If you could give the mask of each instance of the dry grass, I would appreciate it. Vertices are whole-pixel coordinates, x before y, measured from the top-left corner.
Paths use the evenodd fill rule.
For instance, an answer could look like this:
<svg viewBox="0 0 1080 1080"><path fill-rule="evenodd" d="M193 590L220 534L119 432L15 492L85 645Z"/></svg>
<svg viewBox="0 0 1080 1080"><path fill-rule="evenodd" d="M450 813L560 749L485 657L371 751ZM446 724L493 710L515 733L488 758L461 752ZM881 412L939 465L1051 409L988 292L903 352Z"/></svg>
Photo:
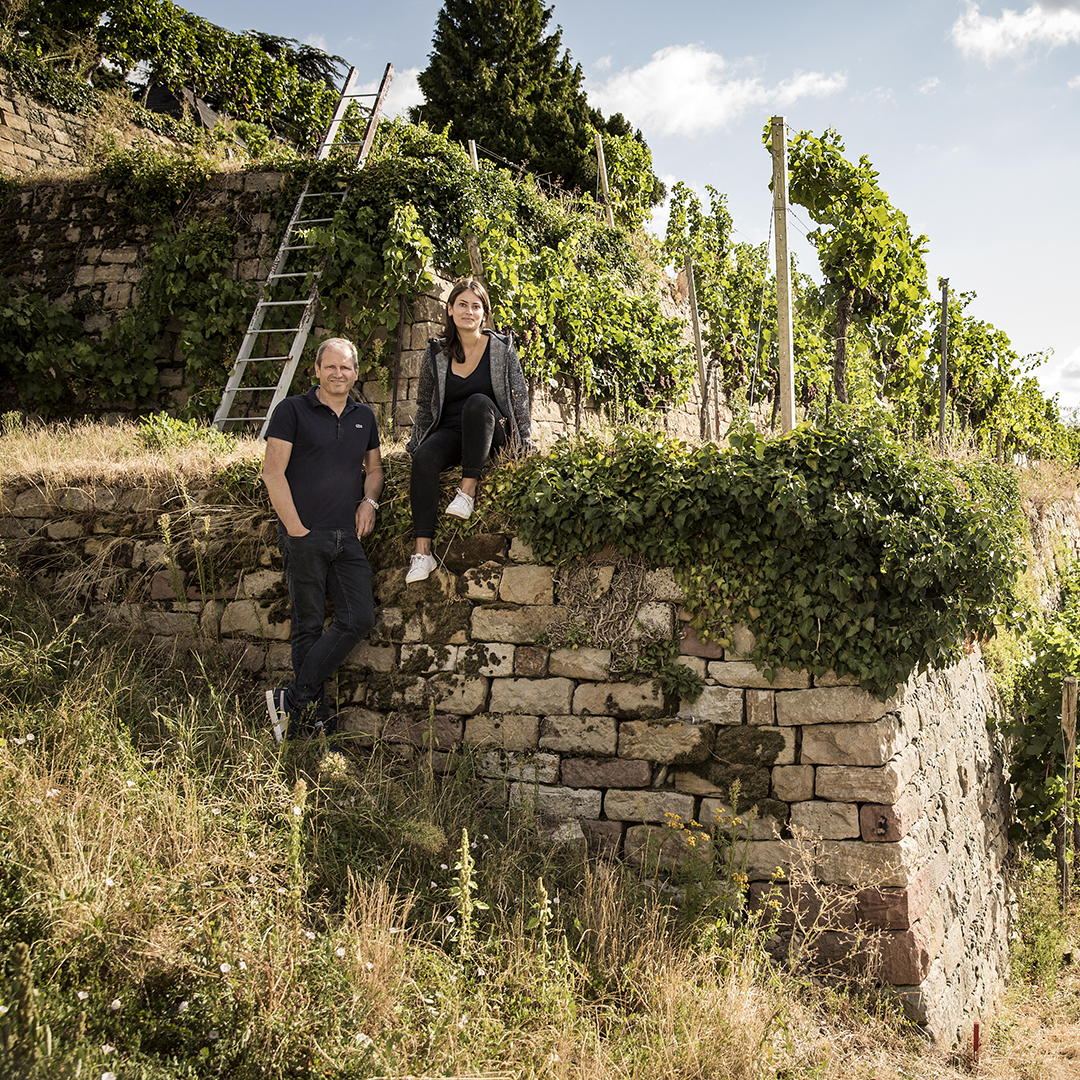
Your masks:
<svg viewBox="0 0 1080 1080"><path fill-rule="evenodd" d="M0 482L7 484L17 480L29 480L50 488L86 483L118 483L136 476L147 486L165 485L178 476L192 486L209 480L221 471L241 464L261 462L264 446L254 437L239 437L230 445L202 441L156 450L148 449L140 438L140 425L127 421L108 424L92 422L24 426L7 415L0 436Z"/></svg>

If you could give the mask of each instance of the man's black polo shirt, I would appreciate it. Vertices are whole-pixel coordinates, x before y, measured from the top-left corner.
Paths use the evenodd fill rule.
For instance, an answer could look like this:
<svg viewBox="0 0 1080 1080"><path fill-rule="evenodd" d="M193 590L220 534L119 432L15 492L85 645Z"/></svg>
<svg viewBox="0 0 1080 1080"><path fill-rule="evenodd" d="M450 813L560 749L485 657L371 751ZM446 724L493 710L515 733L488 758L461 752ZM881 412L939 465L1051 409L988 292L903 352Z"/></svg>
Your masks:
<svg viewBox="0 0 1080 1080"><path fill-rule="evenodd" d="M306 394L286 398L275 408L266 436L292 443L292 451L285 473L299 518L307 529L355 529L355 511L363 496L363 460L368 450L379 447L380 442L376 419L371 408L350 398L339 417L318 399L313 386Z"/></svg>

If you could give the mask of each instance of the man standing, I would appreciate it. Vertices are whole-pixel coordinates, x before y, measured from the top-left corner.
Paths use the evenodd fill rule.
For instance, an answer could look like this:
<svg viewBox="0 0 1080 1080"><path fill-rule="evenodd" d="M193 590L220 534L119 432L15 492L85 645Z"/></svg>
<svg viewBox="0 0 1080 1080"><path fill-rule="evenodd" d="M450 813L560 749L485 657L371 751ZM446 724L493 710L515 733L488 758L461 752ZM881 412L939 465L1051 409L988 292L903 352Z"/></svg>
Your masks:
<svg viewBox="0 0 1080 1080"><path fill-rule="evenodd" d="M358 377L356 346L343 338L324 339L316 353L315 372L319 385L302 395L285 398L275 410L269 424L262 476L278 519L278 538L290 600L293 682L287 687L266 691L267 706L276 739L332 735L336 720L323 696L324 683L375 624L370 567L360 540L372 532L384 480L377 423L372 409L348 396ZM333 602L333 623L324 631L326 596Z"/></svg>

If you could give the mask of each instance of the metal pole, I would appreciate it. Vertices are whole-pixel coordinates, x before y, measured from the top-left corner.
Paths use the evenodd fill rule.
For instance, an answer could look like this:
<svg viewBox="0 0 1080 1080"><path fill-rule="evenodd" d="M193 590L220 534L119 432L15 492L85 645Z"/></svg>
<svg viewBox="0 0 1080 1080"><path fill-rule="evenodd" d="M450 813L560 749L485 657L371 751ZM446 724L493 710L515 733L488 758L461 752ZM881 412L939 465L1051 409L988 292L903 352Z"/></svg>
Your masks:
<svg viewBox="0 0 1080 1080"><path fill-rule="evenodd" d="M948 369L947 364L948 318L948 290L949 278L942 278L940 345L941 359L940 365L939 410L939 449L942 454L945 450L945 425Z"/></svg>
<svg viewBox="0 0 1080 1080"><path fill-rule="evenodd" d="M479 171L479 167L476 144L475 140L470 139L468 142L468 149L472 166L475 171Z"/></svg>
<svg viewBox="0 0 1080 1080"><path fill-rule="evenodd" d="M595 143L601 182L606 210L607 223L609 227L614 227L614 220L610 197L601 133L595 132Z"/></svg>
<svg viewBox="0 0 1080 1080"><path fill-rule="evenodd" d="M788 188L785 120L784 116L775 116L770 119L773 163L773 197L776 244L775 256L776 265L779 365L779 390L782 431L789 432L795 425L793 363L793 341L790 270L787 237Z"/></svg>
<svg viewBox="0 0 1080 1080"><path fill-rule="evenodd" d="M685 258L685 271L690 302L693 328L701 392L701 408L700 425L702 440L711 440L714 434L710 427L708 389L704 365L700 324L696 293L696 288L691 257L688 253Z"/></svg>

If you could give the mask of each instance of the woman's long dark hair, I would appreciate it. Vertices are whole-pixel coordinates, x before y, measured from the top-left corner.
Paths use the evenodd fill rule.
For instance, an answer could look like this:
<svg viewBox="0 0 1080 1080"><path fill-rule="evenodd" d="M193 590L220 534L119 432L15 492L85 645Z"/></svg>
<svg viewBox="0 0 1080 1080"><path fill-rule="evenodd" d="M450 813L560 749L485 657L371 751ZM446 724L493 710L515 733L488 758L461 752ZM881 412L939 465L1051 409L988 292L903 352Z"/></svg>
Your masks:
<svg viewBox="0 0 1080 1080"><path fill-rule="evenodd" d="M472 291L482 302L485 322L491 318L491 306L488 293L483 283L472 277L458 280L452 289L447 300L447 314L444 335L441 342L444 351L448 352L455 361L464 362L465 353L450 311L458 296L465 291Z"/></svg>

